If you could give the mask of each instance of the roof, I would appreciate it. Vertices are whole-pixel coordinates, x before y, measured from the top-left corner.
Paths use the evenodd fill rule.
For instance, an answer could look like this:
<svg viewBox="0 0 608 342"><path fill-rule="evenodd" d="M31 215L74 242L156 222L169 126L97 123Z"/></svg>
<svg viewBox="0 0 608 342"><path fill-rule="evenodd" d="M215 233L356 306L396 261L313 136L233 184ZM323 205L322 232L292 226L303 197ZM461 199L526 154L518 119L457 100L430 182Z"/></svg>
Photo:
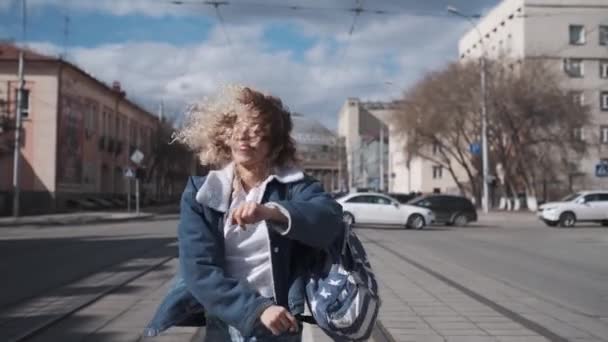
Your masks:
<svg viewBox="0 0 608 342"><path fill-rule="evenodd" d="M295 113L292 115L293 127L293 136L297 143L302 144L311 144L334 145L337 138L337 135L333 132L314 119L306 117L300 114Z"/></svg>
<svg viewBox="0 0 608 342"><path fill-rule="evenodd" d="M113 92L117 91L109 85L91 75L76 65L60 58L42 54L26 48L25 51L25 58L26 62L49 62L58 63L66 66L92 81L106 90L106 91ZM17 60L19 56L19 48L12 43L2 42L0 40L0 61L10 61ZM142 112L146 114L152 118L156 119L156 116L141 106L125 97L122 101L127 103Z"/></svg>
<svg viewBox="0 0 608 342"><path fill-rule="evenodd" d="M13 44L9 43L0 43L0 60L14 60L18 59L20 50L18 47ZM25 59L29 60L42 61L57 61L58 59L53 57L41 54L29 49L25 49Z"/></svg>

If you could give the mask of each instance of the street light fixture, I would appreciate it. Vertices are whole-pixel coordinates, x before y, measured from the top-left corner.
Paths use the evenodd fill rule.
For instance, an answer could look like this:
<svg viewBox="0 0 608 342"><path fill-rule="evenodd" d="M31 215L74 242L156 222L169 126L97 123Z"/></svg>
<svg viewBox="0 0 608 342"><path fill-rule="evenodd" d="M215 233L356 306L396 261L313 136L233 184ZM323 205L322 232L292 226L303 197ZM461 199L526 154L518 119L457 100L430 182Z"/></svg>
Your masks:
<svg viewBox="0 0 608 342"><path fill-rule="evenodd" d="M483 50L480 58L481 108L481 122L482 166L483 188L482 208L484 213L488 213L489 209L489 192L488 188L489 184L489 168L487 136L487 117L486 94L486 58L487 50L483 42L483 36L477 24L472 20L482 17L479 15L465 15L456 8L452 6L447 6L446 9L448 13L461 17L468 21L478 33L482 50Z"/></svg>

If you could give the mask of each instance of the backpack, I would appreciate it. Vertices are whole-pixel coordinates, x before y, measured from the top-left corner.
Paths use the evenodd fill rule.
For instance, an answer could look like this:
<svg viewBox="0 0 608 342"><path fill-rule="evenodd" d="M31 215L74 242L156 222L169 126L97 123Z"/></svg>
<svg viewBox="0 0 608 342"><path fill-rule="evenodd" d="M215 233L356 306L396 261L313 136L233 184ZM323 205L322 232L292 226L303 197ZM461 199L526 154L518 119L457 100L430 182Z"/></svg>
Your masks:
<svg viewBox="0 0 608 342"><path fill-rule="evenodd" d="M325 253L324 262L319 263L312 269L306 285L306 296L309 308L318 326L329 336L336 340L360 341L369 339L375 324L381 303L376 279L362 244L354 232L348 224L344 223L344 232Z"/></svg>

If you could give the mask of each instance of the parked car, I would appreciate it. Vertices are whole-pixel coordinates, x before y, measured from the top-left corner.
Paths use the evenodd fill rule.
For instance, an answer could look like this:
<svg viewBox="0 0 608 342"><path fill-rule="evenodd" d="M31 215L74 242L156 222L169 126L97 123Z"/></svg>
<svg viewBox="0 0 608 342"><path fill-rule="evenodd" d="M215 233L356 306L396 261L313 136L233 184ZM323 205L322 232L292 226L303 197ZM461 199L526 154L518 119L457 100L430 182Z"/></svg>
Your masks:
<svg viewBox="0 0 608 342"><path fill-rule="evenodd" d="M337 202L341 204L343 208L343 215L344 221L350 224L395 224L404 226L405 228L422 229L427 225L434 221L434 216L431 210L427 209L400 203L395 199L380 193L366 192L368 193L353 193L337 199Z"/></svg>
<svg viewBox="0 0 608 342"><path fill-rule="evenodd" d="M578 222L595 222L600 223L605 226L608 226L608 191L586 191L572 194L560 200L562 201L545 203L539 207L538 214L539 218L549 226L573 227Z"/></svg>
<svg viewBox="0 0 608 342"><path fill-rule="evenodd" d="M464 226L471 222L477 221L477 215L476 208L470 200L462 196L429 194L411 200L408 204L432 210L435 216L435 222L449 225Z"/></svg>
<svg viewBox="0 0 608 342"><path fill-rule="evenodd" d="M388 197L389 196L399 201L400 203L405 204L416 197L417 197L416 193L388 193Z"/></svg>

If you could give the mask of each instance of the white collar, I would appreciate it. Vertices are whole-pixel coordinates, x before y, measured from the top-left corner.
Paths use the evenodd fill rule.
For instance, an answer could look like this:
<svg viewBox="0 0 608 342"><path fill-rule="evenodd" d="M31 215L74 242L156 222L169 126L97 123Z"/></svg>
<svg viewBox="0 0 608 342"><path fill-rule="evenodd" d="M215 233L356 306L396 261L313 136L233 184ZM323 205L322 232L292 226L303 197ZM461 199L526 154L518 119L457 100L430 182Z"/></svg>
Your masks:
<svg viewBox="0 0 608 342"><path fill-rule="evenodd" d="M223 213L228 211L235 166L232 162L222 169L209 172L203 184L199 189L195 197L197 202ZM293 167L283 167L281 168L275 168L271 177L284 184L292 183L304 179L304 174L300 169Z"/></svg>

